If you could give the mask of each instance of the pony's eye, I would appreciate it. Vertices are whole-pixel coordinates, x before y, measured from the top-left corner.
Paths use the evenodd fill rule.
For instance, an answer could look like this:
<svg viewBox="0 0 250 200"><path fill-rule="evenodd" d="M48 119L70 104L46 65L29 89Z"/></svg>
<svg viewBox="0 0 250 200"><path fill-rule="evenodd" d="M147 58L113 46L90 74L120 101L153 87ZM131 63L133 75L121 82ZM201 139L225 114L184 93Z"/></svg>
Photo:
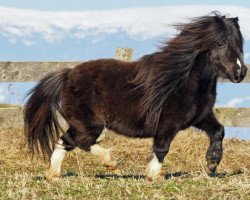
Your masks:
<svg viewBox="0 0 250 200"><path fill-rule="evenodd" d="M218 45L218 47L221 47L219 48L223 47L223 43L221 42L219 42Z"/></svg>

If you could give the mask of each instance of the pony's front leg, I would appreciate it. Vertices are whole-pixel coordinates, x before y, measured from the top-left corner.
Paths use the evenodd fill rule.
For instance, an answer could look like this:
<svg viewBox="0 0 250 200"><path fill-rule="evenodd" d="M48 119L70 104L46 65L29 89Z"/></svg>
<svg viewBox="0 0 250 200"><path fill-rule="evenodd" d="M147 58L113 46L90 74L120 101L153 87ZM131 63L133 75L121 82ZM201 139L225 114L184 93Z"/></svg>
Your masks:
<svg viewBox="0 0 250 200"><path fill-rule="evenodd" d="M195 125L198 128L205 131L207 134L210 140L210 144L207 151L206 155L207 165L210 171L213 173L217 170L216 169L222 158L223 152L222 143L224 136L224 126L221 125L217 120L213 113L211 112L206 118L202 120L199 124Z"/></svg>
<svg viewBox="0 0 250 200"><path fill-rule="evenodd" d="M170 145L175 135L175 133L170 133L169 131L169 134L157 134L154 138L153 148L153 152L151 160L147 166L146 169L146 173L148 180L161 180L165 179L165 176L163 171L162 164L167 153L168 153Z"/></svg>

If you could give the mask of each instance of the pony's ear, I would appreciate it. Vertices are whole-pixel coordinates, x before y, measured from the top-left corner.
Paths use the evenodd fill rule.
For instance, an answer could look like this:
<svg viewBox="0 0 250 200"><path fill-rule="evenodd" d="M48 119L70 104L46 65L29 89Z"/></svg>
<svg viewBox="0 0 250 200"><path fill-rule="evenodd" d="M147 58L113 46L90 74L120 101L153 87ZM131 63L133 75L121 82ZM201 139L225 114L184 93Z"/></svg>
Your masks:
<svg viewBox="0 0 250 200"><path fill-rule="evenodd" d="M239 18L237 17L233 18L229 18L230 20L237 23L239 20Z"/></svg>

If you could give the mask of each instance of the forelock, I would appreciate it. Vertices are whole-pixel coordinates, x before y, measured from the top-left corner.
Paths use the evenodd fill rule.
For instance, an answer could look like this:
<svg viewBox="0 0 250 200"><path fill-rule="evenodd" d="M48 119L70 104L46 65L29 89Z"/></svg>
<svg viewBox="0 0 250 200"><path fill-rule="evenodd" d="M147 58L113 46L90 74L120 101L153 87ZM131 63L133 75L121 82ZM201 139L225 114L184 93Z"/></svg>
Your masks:
<svg viewBox="0 0 250 200"><path fill-rule="evenodd" d="M240 31L238 22L238 18L228 18L224 15L222 15L218 12L214 12L210 15L204 16L192 19L189 23L174 25L180 32L179 36L187 38L189 40L190 46L197 48L197 45L200 49L200 51L206 50L216 47L217 43L224 40L228 40L234 48L238 48L241 54L243 51L243 38Z"/></svg>

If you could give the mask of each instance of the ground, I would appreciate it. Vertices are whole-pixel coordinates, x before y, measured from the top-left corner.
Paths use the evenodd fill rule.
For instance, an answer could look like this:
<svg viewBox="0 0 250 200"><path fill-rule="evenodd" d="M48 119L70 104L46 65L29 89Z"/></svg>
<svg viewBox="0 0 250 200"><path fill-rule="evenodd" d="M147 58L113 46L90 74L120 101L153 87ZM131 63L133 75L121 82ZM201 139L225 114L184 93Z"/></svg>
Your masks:
<svg viewBox="0 0 250 200"><path fill-rule="evenodd" d="M191 130L180 132L175 139L168 155L165 159L164 166L164 170L166 174L166 179L161 182L155 181L151 182L144 178L145 165L149 161L152 139L131 139L116 135L112 133L108 133L102 145L106 147L113 147L114 156L119 164L122 174L118 176L110 174L100 163L95 157L78 149L68 154L64 160L62 173L63 177L57 182L50 182L44 179L44 171L47 167L48 163L43 161L40 157L35 157L32 161L24 141L21 130L15 130L9 129L0 131L0 199L98 199L198 199L250 199L250 141L244 141L236 139L225 139L224 144L224 156L216 174L209 174L207 170L205 158L205 152L208 145L208 140L204 133Z"/></svg>

